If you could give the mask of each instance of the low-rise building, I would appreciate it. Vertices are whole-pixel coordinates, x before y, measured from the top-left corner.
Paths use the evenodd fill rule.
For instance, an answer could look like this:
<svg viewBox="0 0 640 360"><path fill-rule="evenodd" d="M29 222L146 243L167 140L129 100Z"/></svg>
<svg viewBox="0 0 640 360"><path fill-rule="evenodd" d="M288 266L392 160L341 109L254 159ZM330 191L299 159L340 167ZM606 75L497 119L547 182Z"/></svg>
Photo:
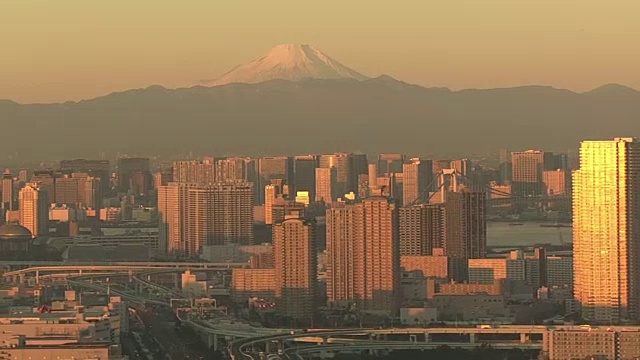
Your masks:
<svg viewBox="0 0 640 360"><path fill-rule="evenodd" d="M439 320L444 321L478 321L482 319L504 319L510 317L510 311L506 306L503 295L491 295L484 293L477 293L470 295L453 295L435 294L432 300L429 302L430 306L437 309Z"/></svg>
<svg viewBox="0 0 640 360"><path fill-rule="evenodd" d="M548 358L552 360L595 359L636 359L640 358L640 328L636 327L602 327L578 326L569 328L549 329L547 336L547 346L546 350Z"/></svg>

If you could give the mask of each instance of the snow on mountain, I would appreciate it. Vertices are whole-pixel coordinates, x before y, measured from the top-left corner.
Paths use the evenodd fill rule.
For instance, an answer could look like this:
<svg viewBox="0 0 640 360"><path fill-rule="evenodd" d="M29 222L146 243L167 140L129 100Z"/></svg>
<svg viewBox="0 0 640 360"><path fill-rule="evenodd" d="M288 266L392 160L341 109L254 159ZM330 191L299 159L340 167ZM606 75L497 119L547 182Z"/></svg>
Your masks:
<svg viewBox="0 0 640 360"><path fill-rule="evenodd" d="M293 81L298 81L306 78L325 79L331 79L350 78L364 81L367 77L341 64L319 50L309 45L283 44L273 48L264 55L248 63L238 66L215 80L205 80L200 83L209 86L214 86L232 83L257 83L277 79L283 79Z"/></svg>

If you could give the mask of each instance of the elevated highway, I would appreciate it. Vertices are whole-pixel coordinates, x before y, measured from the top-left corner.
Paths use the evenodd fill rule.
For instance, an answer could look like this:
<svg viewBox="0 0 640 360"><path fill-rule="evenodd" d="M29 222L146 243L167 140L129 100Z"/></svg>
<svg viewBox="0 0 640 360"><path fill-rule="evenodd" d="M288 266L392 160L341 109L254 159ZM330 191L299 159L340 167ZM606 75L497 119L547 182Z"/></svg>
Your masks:
<svg viewBox="0 0 640 360"><path fill-rule="evenodd" d="M419 350L432 349L444 346L472 349L478 348L479 344L475 343L427 342L403 342L399 341L391 342L374 342L372 341L363 343L355 341L351 343L337 344L330 344L322 346L315 345L289 348L282 351L283 357L280 358L286 358L300 360L304 360L303 355L314 355L325 353L349 352L358 351L360 352L365 351L374 352L382 350ZM490 344L493 349L510 349L517 348L525 350L537 350L542 349L543 344L515 344L510 342L504 343L495 342ZM252 358L254 356L248 355Z"/></svg>
<svg viewBox="0 0 640 360"><path fill-rule="evenodd" d="M201 263L179 262L116 262L112 263L85 263L67 264L63 263L55 264L50 263L7 271L3 273L3 279L15 282L24 282L26 276L33 276L38 283L40 275L56 273L77 273L77 275L82 275L89 272L142 272L152 270L165 270L171 272L182 272L188 270L211 271L223 271L235 268L241 268L248 265L245 263ZM11 266L10 262L3 262L0 266L7 268Z"/></svg>
<svg viewBox="0 0 640 360"><path fill-rule="evenodd" d="M498 348L542 349L547 332L547 328L543 326L499 326L501 327L459 328L400 328L378 329L350 329L311 331L292 331L271 336L263 336L236 340L229 345L229 352L234 360L256 359L256 354L288 354L292 357L301 358L302 353L317 353L325 351L344 351L378 349L426 349L444 346L473 348L485 344ZM462 337L453 341L434 340L435 336L458 335ZM512 339L506 340L496 340L490 338L497 335L513 335ZM394 336L394 340L386 340L390 336ZM314 345L301 345L306 343Z"/></svg>
<svg viewBox="0 0 640 360"><path fill-rule="evenodd" d="M258 360L261 354L302 360L304 355L310 355L346 351L369 351L399 349L428 349L445 345L453 347L473 348L485 344L501 348L542 349L549 329L544 326L513 326L449 328L404 328L374 329L337 329L311 330L273 329L256 326L229 318L219 318L207 320L189 316L180 316L180 312L176 311L179 320L196 331L209 347L218 351L223 344L228 344L228 351L233 360ZM122 291L102 282L92 282L100 279L126 277L131 276L129 272L78 275L65 279L70 285L113 294L134 303L170 306L166 301L152 300ZM172 290L135 276L133 281L170 294Z"/></svg>

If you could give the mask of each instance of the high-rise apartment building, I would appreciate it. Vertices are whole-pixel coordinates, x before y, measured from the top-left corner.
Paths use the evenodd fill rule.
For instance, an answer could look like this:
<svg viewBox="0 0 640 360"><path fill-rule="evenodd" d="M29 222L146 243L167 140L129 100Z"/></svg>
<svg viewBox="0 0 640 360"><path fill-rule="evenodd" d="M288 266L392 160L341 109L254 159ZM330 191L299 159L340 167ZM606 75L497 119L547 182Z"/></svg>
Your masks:
<svg viewBox="0 0 640 360"><path fill-rule="evenodd" d="M336 306L355 303L359 311L384 314L396 314L399 305L400 267L398 207L386 197L374 196L355 204L337 204L327 210L327 250L328 254L327 277L327 295L329 304Z"/></svg>
<svg viewBox="0 0 640 360"><path fill-rule="evenodd" d="M175 256L190 256L186 252L184 239L185 225L185 219L184 214L186 213L187 189L191 186L197 185L173 182L167 185L158 187L158 199L159 241L159 250L161 254Z"/></svg>
<svg viewBox="0 0 640 360"><path fill-rule="evenodd" d="M13 177L9 171L10 170L6 170L2 177L2 208L6 210L13 210L14 206L14 182Z"/></svg>
<svg viewBox="0 0 640 360"><path fill-rule="evenodd" d="M336 175L335 188L333 191L337 197L341 197L350 192L357 192L357 176L354 170L353 155L350 153L334 153L336 154L322 155L319 158L319 168L336 168Z"/></svg>
<svg viewBox="0 0 640 360"><path fill-rule="evenodd" d="M203 185L211 184L215 182L215 176L214 161L210 158L205 160L200 160L178 161L173 162L173 178L172 176L173 182L202 184Z"/></svg>
<svg viewBox="0 0 640 360"><path fill-rule="evenodd" d="M399 232L400 250L400 256L415 256L432 255L432 248L439 248L443 247L446 241L446 216L445 207L440 204L424 204L420 205L407 206L400 209L400 215L399 220L400 228Z"/></svg>
<svg viewBox="0 0 640 360"><path fill-rule="evenodd" d="M355 210L356 205L348 205L344 203L335 203L326 211L326 228L327 264L327 297L329 305L340 307L349 307L359 296L357 289L357 284L365 275L357 265L356 256L364 256L364 250L356 245L356 238L361 233L357 230L362 226Z"/></svg>
<svg viewBox="0 0 640 360"><path fill-rule="evenodd" d="M243 182L250 181L251 168L253 164L253 160L245 157L232 157L215 160L214 174L216 182Z"/></svg>
<svg viewBox="0 0 640 360"><path fill-rule="evenodd" d="M319 168L315 169L316 186L315 193L315 201L318 202L330 203L334 200L339 196L337 190L337 173L336 168L330 167L328 168Z"/></svg>
<svg viewBox="0 0 640 360"><path fill-rule="evenodd" d="M46 191L36 183L28 183L19 191L19 223L23 226L31 231L33 237L48 235L49 207L49 203Z"/></svg>
<svg viewBox="0 0 640 360"><path fill-rule="evenodd" d="M573 268L573 257L567 256L547 256L546 260L547 282L548 287L552 288L557 287L567 287L572 288L574 283Z"/></svg>
<svg viewBox="0 0 640 360"><path fill-rule="evenodd" d="M166 253L178 256L196 257L204 245L222 245L231 244L248 245L253 243L253 187L251 183L236 182L234 183L216 183L204 186L195 184L171 183L158 189L159 233L161 247L166 246Z"/></svg>
<svg viewBox="0 0 640 360"><path fill-rule="evenodd" d="M317 258L315 224L306 221L292 216L275 225L273 231L273 242L275 258L275 294L277 311L304 323L311 323L316 308Z"/></svg>
<svg viewBox="0 0 640 360"><path fill-rule="evenodd" d="M403 164L402 179L402 183L403 205L406 206L415 203L428 203L429 192L432 190L428 187L433 182L432 161L417 158L413 158L407 163Z"/></svg>
<svg viewBox="0 0 640 360"><path fill-rule="evenodd" d="M640 225L640 152L640 143L634 138L616 138L612 140L582 141L580 149L580 168L573 173L573 237L574 269L574 297L581 305L583 318L588 321L611 324L627 320L640 321Z"/></svg>
<svg viewBox="0 0 640 360"><path fill-rule="evenodd" d="M249 183L217 183L209 186L201 186L188 189L185 235L185 239L190 247L189 253L199 252L203 245L225 245L229 244L248 245L253 244L253 185Z"/></svg>
<svg viewBox="0 0 640 360"><path fill-rule="evenodd" d="M446 196L445 206L446 216L446 239L444 245L446 255L452 259L452 261L461 267L457 271L453 271L452 275L455 280L466 280L466 264L468 259L480 258L484 258L486 254L487 233L486 232L486 193L482 192L466 191L459 192L448 192Z"/></svg>
<svg viewBox="0 0 640 360"><path fill-rule="evenodd" d="M158 249L161 255L173 254L179 251L180 247L180 220L178 187L175 183L164 185L157 186L157 193L158 201L157 205L158 213Z"/></svg>

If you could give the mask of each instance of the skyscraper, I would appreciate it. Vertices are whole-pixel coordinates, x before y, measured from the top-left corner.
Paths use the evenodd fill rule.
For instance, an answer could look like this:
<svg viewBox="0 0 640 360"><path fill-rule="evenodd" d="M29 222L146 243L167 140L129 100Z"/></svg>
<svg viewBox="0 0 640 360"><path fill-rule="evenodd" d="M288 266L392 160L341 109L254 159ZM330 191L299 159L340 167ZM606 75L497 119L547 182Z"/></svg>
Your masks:
<svg viewBox="0 0 640 360"><path fill-rule="evenodd" d="M49 209L48 211L49 203L46 191L36 183L28 183L19 191L19 220L20 224L31 231L33 237L42 236L46 236L48 233Z"/></svg>
<svg viewBox="0 0 640 360"><path fill-rule="evenodd" d="M400 256L419 256L432 255L432 248L440 248L444 246L446 239L446 216L445 207L441 204L423 204L419 205L407 206L400 209Z"/></svg>
<svg viewBox="0 0 640 360"><path fill-rule="evenodd" d="M197 254L204 245L224 245L228 244L249 245L253 243L253 185L249 183L240 183L217 183L212 185L192 187L187 190L187 196L185 238L190 254Z"/></svg>
<svg viewBox="0 0 640 360"><path fill-rule="evenodd" d="M356 247L356 235L361 233L356 231L361 225L356 218L355 205L348 205L344 203L336 203L326 210L326 241L328 261L327 268L327 295L328 303L333 306L344 307L350 306L358 297L356 290L357 284L365 275L357 266L356 256L363 256L363 249Z"/></svg>
<svg viewBox="0 0 640 360"><path fill-rule="evenodd" d="M187 196L186 192L189 187L196 185L173 182L166 185L158 187L158 202L159 238L159 250L162 255L181 256L188 256L184 244L184 235L185 217Z"/></svg>
<svg viewBox="0 0 640 360"><path fill-rule="evenodd" d="M424 203L428 202L429 192L428 186L431 185L433 179L432 166L431 160L425 160L417 158L413 158L407 163L403 164L402 189L403 187L403 201L402 205L406 206L415 203Z"/></svg>
<svg viewBox="0 0 640 360"><path fill-rule="evenodd" d="M543 179L543 172L545 168L545 162L549 162L551 153L547 153L535 150L529 150L521 152L512 152L512 195L522 197L541 196L544 194Z"/></svg>
<svg viewBox="0 0 640 360"><path fill-rule="evenodd" d="M264 206L265 216L265 224L269 225L273 224L272 211L272 207L277 198L278 194L276 186L270 184L266 186L264 191L265 195L265 202Z"/></svg>
<svg viewBox="0 0 640 360"><path fill-rule="evenodd" d="M315 174L315 170L318 166L316 155L302 155L294 157L294 187L296 192L301 191L307 191L309 194L309 198L313 201L315 198L315 189L316 185Z"/></svg>
<svg viewBox="0 0 640 360"><path fill-rule="evenodd" d="M322 155L319 158L319 168L336 168L336 179L333 191L336 197L341 197L350 192L357 192L357 177L354 170L353 155L350 153L334 153L336 154Z"/></svg>
<svg viewBox="0 0 640 360"><path fill-rule="evenodd" d="M203 245L221 245L230 244L249 245L253 243L253 187L251 183L235 182L237 183L217 183L203 186L195 184L171 183L158 189L159 231L159 241L162 246L166 246L166 253L180 256L195 257L201 250Z"/></svg>
<svg viewBox="0 0 640 360"><path fill-rule="evenodd" d="M612 140L590 141L582 141L580 149L580 168L573 174L573 235L574 269L574 297L582 304L582 316L585 320L601 323L618 323L625 319L636 321L640 320L640 232L640 149L640 143L634 138L616 138Z"/></svg>
<svg viewBox="0 0 640 360"><path fill-rule="evenodd" d="M2 208L6 210L13 210L14 196L14 184L13 177L10 173L8 168L2 176Z"/></svg>
<svg viewBox="0 0 640 360"><path fill-rule="evenodd" d="M315 303L316 297L317 269L316 237L315 225L294 216L290 216L281 223L274 225L273 236L273 242L275 258L276 291L275 291L277 311L287 315L297 321L301 320L305 323L311 322L316 308Z"/></svg>
<svg viewBox="0 0 640 360"><path fill-rule="evenodd" d="M386 197L375 196L364 199L361 203L345 205L341 204L327 210L327 238L328 262L327 275L328 279L327 288L328 302L332 305L340 305L355 303L359 311L391 315L397 312L399 305L400 267L398 207Z"/></svg>
<svg viewBox="0 0 640 360"><path fill-rule="evenodd" d="M465 280L466 276L465 267L468 259L484 258L486 254L487 233L486 232L486 193L462 190L461 192L447 192L445 203L446 219L446 238L444 246L446 255L459 265L459 269L453 271L452 277L457 281Z"/></svg>
<svg viewBox="0 0 640 360"><path fill-rule="evenodd" d="M335 168L316 168L315 171L316 177L315 201L318 202L330 203L338 197L336 187L337 177L337 173Z"/></svg>

